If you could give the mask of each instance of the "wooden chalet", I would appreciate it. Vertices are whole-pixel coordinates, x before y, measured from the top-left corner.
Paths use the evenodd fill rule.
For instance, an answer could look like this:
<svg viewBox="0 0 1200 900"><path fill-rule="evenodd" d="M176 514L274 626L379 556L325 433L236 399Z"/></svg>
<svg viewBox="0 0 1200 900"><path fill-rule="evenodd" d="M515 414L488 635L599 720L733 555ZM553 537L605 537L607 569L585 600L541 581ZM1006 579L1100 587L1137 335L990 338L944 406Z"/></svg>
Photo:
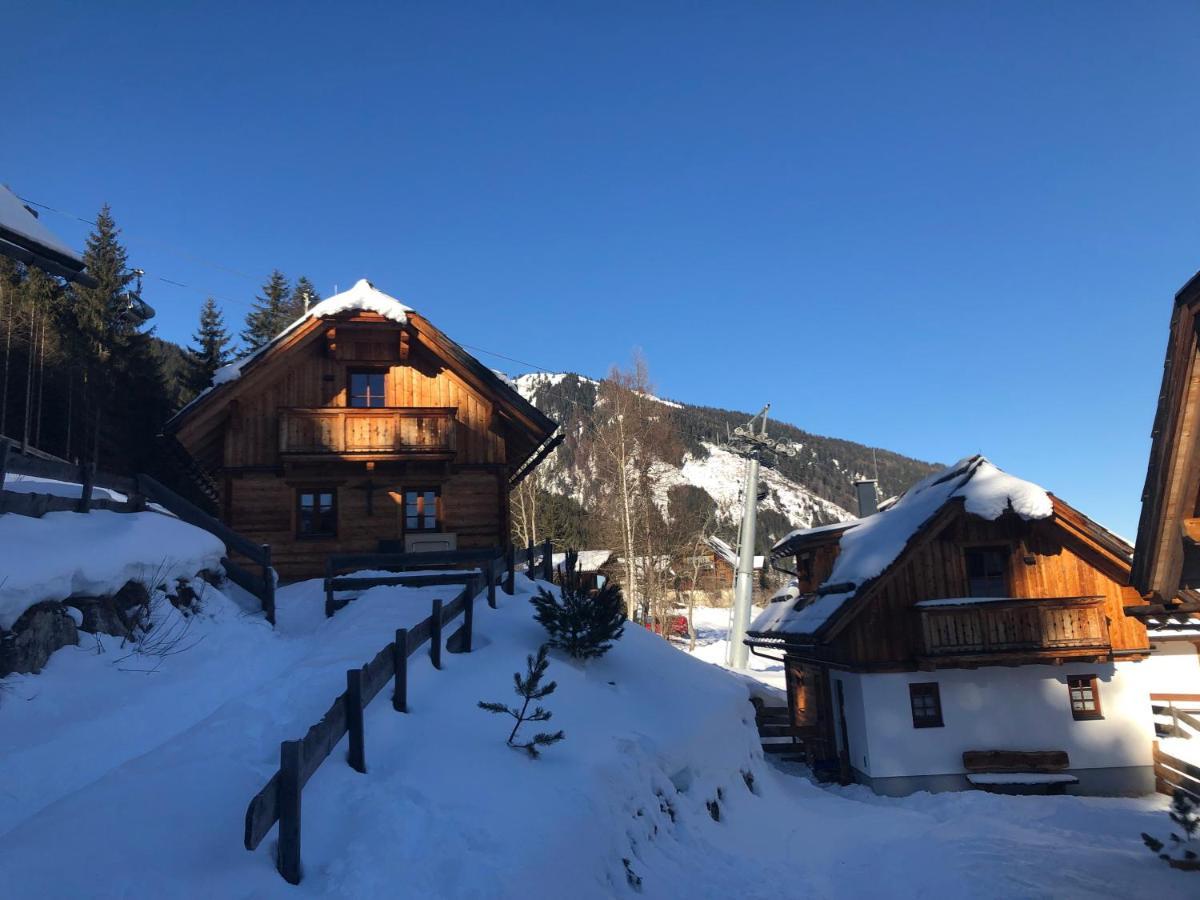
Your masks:
<svg viewBox="0 0 1200 900"><path fill-rule="evenodd" d="M507 543L509 488L535 467L556 444L557 425L424 317L362 280L349 290L323 301L258 352L218 372L213 385L165 426L215 486L221 518L239 533L272 546L276 568L286 580L321 575L327 554L354 552L411 552L492 546Z"/></svg>
<svg viewBox="0 0 1200 900"><path fill-rule="evenodd" d="M1181 716L1193 727L1200 716L1200 330L1200 273L1178 290L1172 309L1161 387L1155 415L1131 580L1143 601L1125 609L1147 627L1152 649L1152 695L1161 735L1200 740L1200 728L1180 726Z"/></svg>
<svg viewBox="0 0 1200 900"><path fill-rule="evenodd" d="M1031 767L1009 779L1015 784L1037 773L1035 754L1052 751L1060 771L1040 776L1091 793L1144 793L1154 789L1149 695L1140 667L1151 650L1144 625L1124 611L1141 600L1129 584L1132 548L1059 498L1003 472L976 455L923 480L882 511L850 522L794 532L774 547L771 560L793 578L753 624L748 641L756 653L783 653L792 721L816 765L889 794L964 788L981 782L972 761L1007 757L1007 769Z"/></svg>

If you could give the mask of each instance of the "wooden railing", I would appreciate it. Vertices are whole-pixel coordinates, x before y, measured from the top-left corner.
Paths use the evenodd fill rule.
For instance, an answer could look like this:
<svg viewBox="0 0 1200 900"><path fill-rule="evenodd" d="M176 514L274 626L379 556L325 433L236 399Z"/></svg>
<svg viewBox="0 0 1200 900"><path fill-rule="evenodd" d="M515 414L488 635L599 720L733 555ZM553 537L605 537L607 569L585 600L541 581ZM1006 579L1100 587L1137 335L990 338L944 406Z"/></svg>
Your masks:
<svg viewBox="0 0 1200 900"><path fill-rule="evenodd" d="M1182 790L1194 800L1200 803L1200 767L1179 759L1163 751L1156 740L1153 745L1153 758L1157 792L1172 795L1178 790Z"/></svg>
<svg viewBox="0 0 1200 900"><path fill-rule="evenodd" d="M477 571L445 572L411 571L484 563L478 570L485 579L490 603L495 597L496 579L502 575L506 593L513 593L515 566L526 565L529 578L534 577L535 567L541 566L543 580L552 581L553 542L547 541L516 552L510 544L507 550L497 547L471 550L439 551L398 554L377 553L369 554L334 554L327 557L324 583L326 616L330 617L351 601L336 594L353 591L363 591L380 586L405 586L412 587L463 584ZM381 570L395 574L362 576L348 574L359 570Z"/></svg>
<svg viewBox="0 0 1200 900"><path fill-rule="evenodd" d="M932 657L1039 651L1107 650L1111 645L1102 597L1020 599L919 607L920 633L925 655Z"/></svg>
<svg viewBox="0 0 1200 900"><path fill-rule="evenodd" d="M1184 737L1197 740L1200 745L1200 694L1160 693L1150 694L1153 715L1157 717L1165 717L1171 720L1170 726L1164 726L1172 737Z"/></svg>
<svg viewBox="0 0 1200 900"><path fill-rule="evenodd" d="M413 408L337 408L280 408L279 413L279 450L281 454L322 456L333 454L367 457L416 456L452 456L455 449L456 408L429 407Z"/></svg>
<svg viewBox="0 0 1200 900"><path fill-rule="evenodd" d="M89 465L78 465L14 451L16 444L0 437L0 488L4 483L5 472L81 484L80 497L64 497L35 492L0 491L0 514L8 512L38 517L52 511L70 511L86 513L95 508L121 512L146 511L148 503L155 503L189 524L211 533L224 543L228 554L242 556L259 569L257 574L226 557L221 560L227 577L259 599L268 622L275 624L275 580L269 545L253 543L148 475L140 474L133 478L97 471ZM96 498L93 491L98 487L123 494L125 499Z"/></svg>
<svg viewBox="0 0 1200 900"><path fill-rule="evenodd" d="M247 850L255 850L277 822L280 826L276 867L285 880L297 885L301 878L300 850L302 789L328 757L343 736L349 735L347 762L355 771L366 773L363 709L392 681L392 705L395 712L408 712L408 659L427 643L433 669L441 669L442 637L445 627L461 615L464 622L445 643L448 653L471 653L473 644L474 600L485 582L493 587L488 596L489 606L497 608L494 586L507 568L504 587L506 593L513 594L513 565L529 562L534 550L510 551L485 562L481 573L465 573L468 580L460 592L447 606L439 599L433 600L430 616L411 628L396 630L395 638L362 667L347 671L347 690L336 698L324 717L300 739L280 743L280 768L249 803L245 818L244 844ZM543 560L548 560L552 554L543 553ZM543 575L550 565L544 562Z"/></svg>

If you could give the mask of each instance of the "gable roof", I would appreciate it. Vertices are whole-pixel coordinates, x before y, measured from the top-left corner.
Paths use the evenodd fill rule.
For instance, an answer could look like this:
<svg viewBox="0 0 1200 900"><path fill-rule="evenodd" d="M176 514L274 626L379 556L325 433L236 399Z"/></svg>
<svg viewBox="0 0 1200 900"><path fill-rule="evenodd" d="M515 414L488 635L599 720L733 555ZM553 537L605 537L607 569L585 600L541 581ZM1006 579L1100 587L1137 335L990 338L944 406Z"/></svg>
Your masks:
<svg viewBox="0 0 1200 900"><path fill-rule="evenodd" d="M90 286L94 284L90 276L83 274L84 263L80 255L73 251L47 228L40 221L8 187L0 184L0 254L33 266L70 281L78 281Z"/></svg>
<svg viewBox="0 0 1200 900"><path fill-rule="evenodd" d="M352 288L321 301L255 352L218 370L212 385L172 417L163 428L168 432L177 432L191 420L218 406L222 400L231 397L244 384L251 382L270 360L320 331L320 323L343 315L362 312L373 313L402 326L409 326L419 342L453 368L468 375L485 392L496 398L511 413L510 417L534 438L534 448L557 431L557 424L517 392L507 380L479 361L413 309L379 290L362 278ZM509 460L516 466L521 460Z"/></svg>
<svg viewBox="0 0 1200 900"><path fill-rule="evenodd" d="M1123 560L1128 564L1130 548L1123 541L1055 499L1041 487L1003 472L981 455L963 459L915 484L884 511L847 523L839 534L833 526L794 532L774 547L773 557L799 547L815 534L838 533L839 552L830 575L812 596L800 596L794 584L784 587L754 622L749 632L760 635L812 635L827 630L840 615L895 565L921 534L941 518L952 504L961 506L968 513L991 521L1012 513L1025 520L1049 519L1061 510L1070 510L1073 526L1116 551L1124 548Z"/></svg>
<svg viewBox="0 0 1200 900"><path fill-rule="evenodd" d="M706 538L706 543L714 552L718 556L735 569L738 564L738 552L729 543L718 537L713 535ZM753 559L753 569L758 570L763 568L766 559L761 555L755 555Z"/></svg>
<svg viewBox="0 0 1200 900"><path fill-rule="evenodd" d="M1197 429L1200 425L1200 395L1194 388L1198 371L1198 327L1200 323L1200 273L1196 273L1177 293L1172 310L1161 387L1151 434L1152 438L1142 499L1132 577L1132 584L1144 595L1153 594L1161 601L1172 601L1179 590L1183 559L1182 519L1193 516L1200 479L1200 450Z"/></svg>

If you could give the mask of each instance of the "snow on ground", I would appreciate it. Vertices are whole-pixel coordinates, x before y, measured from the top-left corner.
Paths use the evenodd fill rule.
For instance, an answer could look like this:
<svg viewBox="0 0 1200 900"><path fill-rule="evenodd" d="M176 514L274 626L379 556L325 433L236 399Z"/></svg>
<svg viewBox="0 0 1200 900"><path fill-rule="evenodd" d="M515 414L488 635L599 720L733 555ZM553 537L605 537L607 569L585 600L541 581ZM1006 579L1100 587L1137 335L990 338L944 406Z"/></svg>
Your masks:
<svg viewBox="0 0 1200 900"><path fill-rule="evenodd" d="M528 606L533 584L519 575L517 597L500 596L500 611L477 604L475 653L444 656L444 671L433 671L423 651L410 660L410 714L392 712L385 690L365 712L367 775L346 766L342 742L303 793L303 884L291 888L272 869L271 835L255 853L241 847L244 809L278 764L278 741L302 735L345 687L345 670L368 659L401 626L418 622L445 588L376 588L326 621L319 580L280 589L278 630L215 589L188 629L191 649L154 661L126 658L114 638L57 652L42 674L0 681L0 866L4 897L488 897L557 898L728 896L777 900L782 897L1127 897L1134 891L1179 898L1195 890L1194 875L1170 870L1141 847L1139 832L1166 832L1165 797L1127 800L951 794L882 799L861 788L825 789L762 760L744 684L716 666L702 664L634 625L608 656L581 666L553 654L549 675L560 687L544 702L567 737L535 761L505 747L506 720L475 708L478 699L512 701L511 675L544 637ZM720 797L720 821L713 821L705 803Z"/></svg>
<svg viewBox="0 0 1200 900"><path fill-rule="evenodd" d="M729 633L731 625L732 608L696 606L693 610L693 622L697 639L696 648L689 654L700 660L720 666L725 665L729 648ZM749 657L749 671L744 674L779 692L763 696L771 699L773 703L783 703L786 690L783 663L752 654ZM752 618L760 612L760 608L752 608L751 613ZM675 645L686 648L686 643Z"/></svg>
<svg viewBox="0 0 1200 900"><path fill-rule="evenodd" d="M61 601L74 594L97 596L112 594L133 578L159 585L179 577L191 578L204 569L218 570L225 549L221 541L205 531L158 512L120 513L95 509L89 513L51 512L39 518L11 514L0 516L0 628L9 628L28 607L45 600Z"/></svg>

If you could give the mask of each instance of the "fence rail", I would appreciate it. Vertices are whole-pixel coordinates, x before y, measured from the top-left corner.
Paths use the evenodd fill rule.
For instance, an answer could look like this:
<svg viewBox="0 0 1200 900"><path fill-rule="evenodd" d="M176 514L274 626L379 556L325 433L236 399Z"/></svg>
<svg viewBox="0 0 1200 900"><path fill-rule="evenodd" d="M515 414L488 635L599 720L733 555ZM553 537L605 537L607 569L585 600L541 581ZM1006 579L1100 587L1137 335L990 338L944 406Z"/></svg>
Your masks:
<svg viewBox="0 0 1200 900"><path fill-rule="evenodd" d="M276 824L280 825L276 866L283 878L294 885L301 881L300 859L302 790L344 736L348 736L347 763L358 772L366 773L366 759L363 709L392 681L392 709L402 713L408 712L408 659L427 644L433 668L441 669L443 642L448 653L472 652L475 598L487 586L489 607L497 608L495 588L503 573L505 593L512 594L514 565L552 559L552 547L548 541L536 552L511 550L468 551L476 558L459 562L482 561L479 572L464 572L465 586L448 605L433 599L430 616L410 628L396 630L395 638L361 668L348 670L346 691L337 697L318 723L309 728L301 739L280 744L280 767L248 805L245 817L244 846L253 852ZM343 579L354 583L403 584L420 576L419 572L406 575ZM392 565L443 564L446 554L395 554L399 557L423 557L419 560L408 559ZM445 628L461 616L463 624L444 641ZM553 572L547 562L542 574ZM479 561L481 551L491 556Z"/></svg>
<svg viewBox="0 0 1200 900"><path fill-rule="evenodd" d="M275 624L275 581L269 545L254 543L148 475L140 474L133 478L97 471L89 465L80 465L20 452L20 447L9 439L0 437L0 489L4 483L6 473L64 481L82 485L79 498L0 490L0 513L10 512L25 515L40 516L53 511L70 511L86 513L95 508L121 512L145 511L148 502L156 503L183 521L211 533L224 543L228 552L243 557L262 569L257 575L228 558L221 559L226 576L258 598L269 622ZM93 497L97 487L125 495L125 500Z"/></svg>
<svg viewBox="0 0 1200 900"><path fill-rule="evenodd" d="M1200 803L1200 767L1179 759L1162 750L1158 741L1153 743L1153 757L1156 782L1156 790L1160 793L1171 795L1177 790L1181 790Z"/></svg>

